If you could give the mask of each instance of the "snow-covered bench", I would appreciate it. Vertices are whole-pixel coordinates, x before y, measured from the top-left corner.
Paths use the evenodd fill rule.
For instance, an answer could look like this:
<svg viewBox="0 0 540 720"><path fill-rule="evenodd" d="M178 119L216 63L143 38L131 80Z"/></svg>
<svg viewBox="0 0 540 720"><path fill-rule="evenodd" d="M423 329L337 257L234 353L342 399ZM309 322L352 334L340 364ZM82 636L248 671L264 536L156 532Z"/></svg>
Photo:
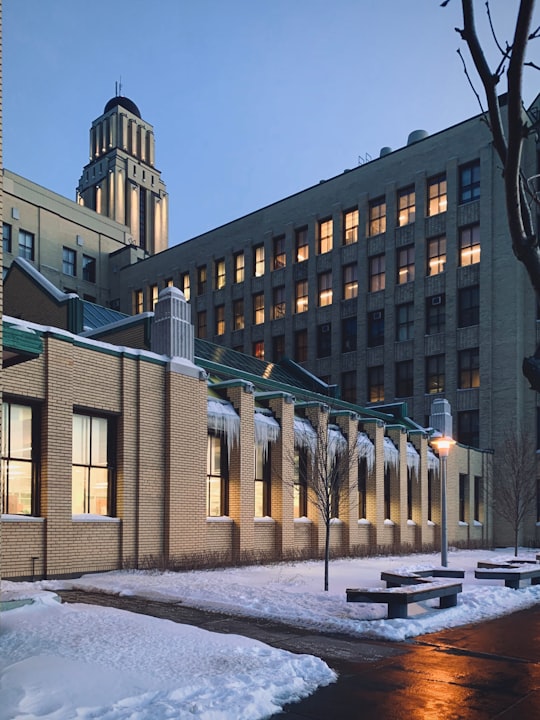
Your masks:
<svg viewBox="0 0 540 720"><path fill-rule="evenodd" d="M535 585L540 584L540 567L526 567L504 566L498 567L480 567L475 570L475 579L493 579L504 580L505 586L514 589L519 589L521 580L529 580L531 585Z"/></svg>
<svg viewBox="0 0 540 720"><path fill-rule="evenodd" d="M449 608L457 605L457 596L462 590L462 583L451 583L437 582L416 578L416 584L385 589L371 588L351 588L346 590L347 602L376 603L386 603L388 607L387 612L388 618L408 618L408 604L435 598L440 598L439 608ZM410 576L401 576L405 578Z"/></svg>
<svg viewBox="0 0 540 720"><path fill-rule="evenodd" d="M405 574L403 573L381 572L381 580L386 582L387 588L398 587L404 585L419 584L423 582L430 582L429 578L464 578L465 574L464 570L449 568L429 568L431 569L420 570Z"/></svg>

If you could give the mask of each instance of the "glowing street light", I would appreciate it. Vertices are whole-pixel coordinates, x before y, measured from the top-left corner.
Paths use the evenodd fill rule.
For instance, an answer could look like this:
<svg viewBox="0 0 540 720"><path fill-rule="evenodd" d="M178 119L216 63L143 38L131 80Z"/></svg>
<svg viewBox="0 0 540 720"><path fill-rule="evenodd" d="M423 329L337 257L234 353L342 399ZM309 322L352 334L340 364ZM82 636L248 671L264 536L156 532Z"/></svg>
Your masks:
<svg viewBox="0 0 540 720"><path fill-rule="evenodd" d="M434 446L439 456L440 469L441 497L441 566L445 568L448 564L447 555L448 550L447 527L447 459L450 449L456 443L452 438L452 418L449 401L442 399L438 399L433 401L431 409L430 424L435 430L430 439L432 446Z"/></svg>

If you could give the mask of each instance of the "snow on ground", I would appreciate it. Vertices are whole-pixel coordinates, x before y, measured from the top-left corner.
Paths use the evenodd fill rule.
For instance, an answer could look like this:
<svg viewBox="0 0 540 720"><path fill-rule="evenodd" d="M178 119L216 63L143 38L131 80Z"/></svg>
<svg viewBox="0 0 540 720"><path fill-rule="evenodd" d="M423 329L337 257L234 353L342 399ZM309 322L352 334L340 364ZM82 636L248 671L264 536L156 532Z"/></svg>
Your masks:
<svg viewBox="0 0 540 720"><path fill-rule="evenodd" d="M512 550L449 551L449 567L466 570L457 607L439 611L436 599L410 606L408 619L386 619L386 605L346 603L346 587L382 587L380 571L409 571L441 566L438 554L331 560L329 593L323 592L323 563L318 561L289 563L233 569L179 573L142 571L124 571L87 575L75 580L20 583L2 581L2 600L33 597L34 603L2 613L0 625L0 720L54 719L153 720L183 719L220 720L254 720L271 716L285 704L309 695L318 687L336 680L333 671L319 658L285 652L246 638L216 633L111 608L57 603L54 590L76 588L182 603L189 606L287 622L295 626L329 632L342 632L358 637L397 640L499 616L540 603L540 585L508 590L501 581L473 579L478 560L498 561L512 558ZM537 551L521 550L519 556L534 559Z"/></svg>

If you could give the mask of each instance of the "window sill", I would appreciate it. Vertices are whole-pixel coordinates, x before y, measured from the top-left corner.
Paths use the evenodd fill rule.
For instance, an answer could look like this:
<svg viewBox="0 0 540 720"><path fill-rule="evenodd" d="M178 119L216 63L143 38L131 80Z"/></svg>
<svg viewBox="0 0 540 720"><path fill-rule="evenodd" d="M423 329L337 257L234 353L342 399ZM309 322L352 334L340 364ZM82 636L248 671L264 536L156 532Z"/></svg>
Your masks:
<svg viewBox="0 0 540 720"><path fill-rule="evenodd" d="M371 522L365 518L362 518L358 520L358 525L361 526L370 526L371 524Z"/></svg>
<svg viewBox="0 0 540 720"><path fill-rule="evenodd" d="M254 517L254 521L255 523L270 524L275 524L275 520L271 517L269 516L265 516L263 517Z"/></svg>
<svg viewBox="0 0 540 720"><path fill-rule="evenodd" d="M10 514L1 514L0 518L2 522L33 522L44 523L45 518L41 517L24 515Z"/></svg>
<svg viewBox="0 0 540 720"><path fill-rule="evenodd" d="M312 520L305 516L301 516L303 517L294 518L294 523L303 524L312 524Z"/></svg>
<svg viewBox="0 0 540 720"><path fill-rule="evenodd" d="M120 523L120 518L100 515L94 514L79 514L75 515L72 515L72 522L87 522L110 523Z"/></svg>
<svg viewBox="0 0 540 720"><path fill-rule="evenodd" d="M225 523L232 524L233 522L232 518L228 516L207 516L206 521L209 523Z"/></svg>

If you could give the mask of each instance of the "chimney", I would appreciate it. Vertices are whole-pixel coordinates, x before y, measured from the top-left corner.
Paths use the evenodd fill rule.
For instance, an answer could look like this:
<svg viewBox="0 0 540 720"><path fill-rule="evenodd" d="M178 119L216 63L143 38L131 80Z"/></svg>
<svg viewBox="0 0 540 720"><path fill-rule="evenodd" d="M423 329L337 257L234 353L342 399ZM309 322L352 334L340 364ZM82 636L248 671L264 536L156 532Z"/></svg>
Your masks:
<svg viewBox="0 0 540 720"><path fill-rule="evenodd" d="M167 287L160 292L158 301L155 306L152 333L151 348L153 352L173 358L181 358L194 363L194 329L191 323L191 308L182 292L176 287Z"/></svg>

